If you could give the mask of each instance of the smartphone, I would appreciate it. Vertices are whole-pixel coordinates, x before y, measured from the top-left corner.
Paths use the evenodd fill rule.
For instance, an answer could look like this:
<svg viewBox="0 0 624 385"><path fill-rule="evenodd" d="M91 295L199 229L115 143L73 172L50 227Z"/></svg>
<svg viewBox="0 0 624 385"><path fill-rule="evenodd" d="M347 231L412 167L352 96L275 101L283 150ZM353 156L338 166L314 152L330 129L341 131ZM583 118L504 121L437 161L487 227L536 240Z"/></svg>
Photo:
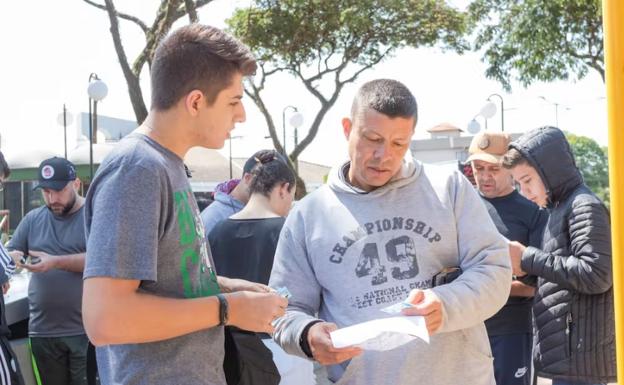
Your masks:
<svg viewBox="0 0 624 385"><path fill-rule="evenodd" d="M460 267L449 267L451 268L446 268L441 271L433 276L432 281L432 287L441 286L439 285L447 284L453 281L461 275L462 271Z"/></svg>
<svg viewBox="0 0 624 385"><path fill-rule="evenodd" d="M41 260L39 257L33 256L25 255L20 259L20 263L24 265L34 265L42 261Z"/></svg>

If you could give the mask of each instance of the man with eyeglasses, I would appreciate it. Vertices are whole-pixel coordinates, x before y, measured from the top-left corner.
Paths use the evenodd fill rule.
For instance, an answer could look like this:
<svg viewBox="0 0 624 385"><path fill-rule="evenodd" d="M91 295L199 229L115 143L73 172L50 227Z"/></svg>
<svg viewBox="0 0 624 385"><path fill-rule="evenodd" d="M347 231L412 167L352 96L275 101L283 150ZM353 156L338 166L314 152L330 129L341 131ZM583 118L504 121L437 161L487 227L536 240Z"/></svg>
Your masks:
<svg viewBox="0 0 624 385"><path fill-rule="evenodd" d="M86 384L86 361L88 342L82 322L81 306L82 298L82 275L84 268L86 245L84 218L84 198L79 194L80 182L76 175L76 167L64 158L55 157L43 161L39 167L37 189L41 189L45 205L29 212L21 221L7 247L17 264L33 273L29 285L29 304L30 308L29 335L35 370L42 384Z"/></svg>

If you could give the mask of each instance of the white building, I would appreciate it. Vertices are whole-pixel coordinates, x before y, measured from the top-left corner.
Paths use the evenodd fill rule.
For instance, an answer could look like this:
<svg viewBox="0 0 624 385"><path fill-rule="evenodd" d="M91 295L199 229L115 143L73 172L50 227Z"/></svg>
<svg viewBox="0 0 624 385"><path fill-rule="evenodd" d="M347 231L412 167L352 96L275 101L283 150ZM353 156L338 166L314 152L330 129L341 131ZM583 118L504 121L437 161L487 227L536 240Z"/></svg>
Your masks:
<svg viewBox="0 0 624 385"><path fill-rule="evenodd" d="M418 139L411 142L410 148L415 158L426 163L435 163L455 161L464 162L468 156L468 149L473 136L461 136L463 130L448 123L443 123L427 130L431 136L429 139Z"/></svg>
<svg viewBox="0 0 624 385"><path fill-rule="evenodd" d="M431 138L414 140L410 143L410 148L415 158L426 163L436 163L459 162L463 163L468 157L468 151L473 135L462 135L463 130L448 123L442 123L427 130L430 134ZM514 140L522 134L512 133L511 136Z"/></svg>

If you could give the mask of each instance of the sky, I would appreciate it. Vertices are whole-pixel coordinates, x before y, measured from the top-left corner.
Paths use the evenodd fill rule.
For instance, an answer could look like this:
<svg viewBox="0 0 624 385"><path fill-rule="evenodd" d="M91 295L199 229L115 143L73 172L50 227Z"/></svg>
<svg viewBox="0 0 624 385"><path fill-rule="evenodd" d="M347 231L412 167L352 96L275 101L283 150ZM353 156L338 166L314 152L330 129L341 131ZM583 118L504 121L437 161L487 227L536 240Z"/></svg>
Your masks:
<svg viewBox="0 0 624 385"><path fill-rule="evenodd" d="M87 112L88 108L87 88L89 75L94 71L107 85L110 93L98 106L98 113L119 118L134 120L125 82L112 42L108 14L80 0L64 1L33 0L6 2L0 15L0 32L4 53L0 68L0 148L8 158L30 151L51 151L63 155L63 127L56 122L64 103L71 113ZM591 69L587 77L579 81L536 83L527 88L512 82L513 93L505 93L497 82L485 78L485 66L477 52L461 55L432 48L422 49L402 49L373 69L363 73L356 83L345 87L335 105L326 115L316 139L302 154L299 159L331 166L346 157L346 145L340 124L341 118L348 115L352 99L359 85L368 80L387 77L399 80L406 84L415 95L419 106L419 117L415 138L428 138L426 129L447 122L464 129L485 103L488 96L496 92L504 98L505 131L521 132L547 124L555 125L556 115L560 127L576 134L592 137L602 145L607 145L607 128L605 87L600 76ZM299 138L303 137L319 106L298 81L288 75L279 75L267 81L264 97L280 131L282 111L288 104L297 107L304 117L304 124L299 130ZM246 98L247 121L237 126L232 135L241 137L231 140L233 157L247 157L260 148L272 148L264 119L250 99ZM236 7L249 6L249 0L216 0L199 11L201 22L221 27ZM154 18L159 0L116 0L117 10L138 16L149 25ZM131 62L140 51L144 42L142 32L132 23L121 21L122 41ZM149 74L144 70L141 79L145 99L149 100ZM488 122L488 130L500 130L500 110ZM68 145L70 150L76 146L76 125L68 129ZM288 126L287 148L293 149L293 130ZM462 7L468 1L458 0L454 4ZM175 26L186 24L189 19L183 18ZM221 151L227 157L228 143Z"/></svg>

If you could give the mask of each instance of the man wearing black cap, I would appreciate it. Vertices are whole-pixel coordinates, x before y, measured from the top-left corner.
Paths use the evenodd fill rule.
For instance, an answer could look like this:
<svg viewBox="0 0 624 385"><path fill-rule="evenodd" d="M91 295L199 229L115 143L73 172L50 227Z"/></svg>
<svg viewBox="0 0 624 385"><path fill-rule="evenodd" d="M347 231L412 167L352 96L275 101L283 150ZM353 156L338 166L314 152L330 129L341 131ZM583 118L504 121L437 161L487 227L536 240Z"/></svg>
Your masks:
<svg viewBox="0 0 624 385"><path fill-rule="evenodd" d="M201 212L201 218L204 226L206 238L208 235L216 224L228 218L232 215L242 210L249 200L250 196L250 186L253 178L251 172L252 168L257 164L257 155L266 150L260 150L252 155L245 163L243 169L243 173L240 181L233 190L229 193L218 191L214 195L214 202Z"/></svg>
<svg viewBox="0 0 624 385"><path fill-rule="evenodd" d="M81 307L82 295L82 274L84 267L86 244L83 204L85 199L79 195L80 181L77 177L75 166L66 159L55 157L44 161L39 165L37 189L41 189L45 205L29 212L21 221L8 245L11 255L20 266L32 272L29 287L29 302L30 310L29 333L35 373L43 384L86 384L86 358L88 342L82 323Z"/></svg>

